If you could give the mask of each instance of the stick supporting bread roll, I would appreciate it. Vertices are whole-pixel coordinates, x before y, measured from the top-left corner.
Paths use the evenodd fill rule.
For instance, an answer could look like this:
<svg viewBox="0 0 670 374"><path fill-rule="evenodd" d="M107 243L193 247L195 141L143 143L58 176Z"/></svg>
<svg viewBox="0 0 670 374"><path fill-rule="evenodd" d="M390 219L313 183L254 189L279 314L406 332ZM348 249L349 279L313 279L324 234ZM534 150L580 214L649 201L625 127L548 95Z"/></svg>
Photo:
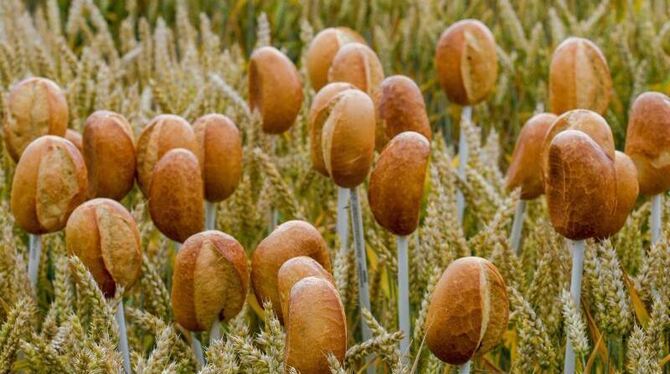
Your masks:
<svg viewBox="0 0 670 374"><path fill-rule="evenodd" d="M399 322L399 328L404 334L400 344L400 351L401 355L405 360L409 357L410 337L410 330L411 328L409 312L409 278L408 274L409 270L408 249L408 236L396 236L396 240L398 253L398 300Z"/></svg>
<svg viewBox="0 0 670 374"><path fill-rule="evenodd" d="M510 243L512 248L517 255L519 252L521 240L521 235L525 214L526 204L526 200L519 199L516 206L510 238Z"/></svg>
<svg viewBox="0 0 670 374"><path fill-rule="evenodd" d="M461 374L469 374L470 372L471 365L471 361L469 361L464 364L460 366L459 365L458 373Z"/></svg>
<svg viewBox="0 0 670 374"><path fill-rule="evenodd" d="M348 216L347 207L349 203L349 192L346 188L338 187L337 214L336 229L340 243L340 247L342 251L348 251L349 227L349 223Z"/></svg>
<svg viewBox="0 0 670 374"><path fill-rule="evenodd" d="M662 199L663 195L661 194L657 194L651 197L651 214L650 218L651 238L651 243L655 244L659 242L661 238Z"/></svg>
<svg viewBox="0 0 670 374"><path fill-rule="evenodd" d="M121 352L123 360L123 366L126 374L132 373L130 364L129 349L126 327L123 300L120 300L115 314L115 319L117 323L119 331L119 348Z"/></svg>
<svg viewBox="0 0 670 374"><path fill-rule="evenodd" d="M472 106L463 106L461 113L461 122L459 140L459 158L458 175L462 178L466 178L465 173L467 164L469 157L469 152L467 140L463 124L471 124ZM459 189L457 192L457 212L458 222L462 224L465 205L464 195Z"/></svg>
<svg viewBox="0 0 670 374"><path fill-rule="evenodd" d="M358 274L359 298L359 309L362 311L363 308L371 311L369 295L369 290L367 266L362 216L357 187L350 189L351 218L352 222L353 234ZM361 313L361 324L363 341L371 339L371 332L364 319L362 312Z"/></svg>
<svg viewBox="0 0 670 374"><path fill-rule="evenodd" d="M29 234L29 255L28 272L31 285L35 293L37 293L37 287L38 273L40 261L41 253L41 235Z"/></svg>
<svg viewBox="0 0 670 374"><path fill-rule="evenodd" d="M572 266L570 292L572 300L579 312L580 309L581 285L583 267L585 244L584 240L575 241L566 239L567 243L571 250L572 258ZM567 340L565 359L564 373L575 373L575 354L570 339Z"/></svg>

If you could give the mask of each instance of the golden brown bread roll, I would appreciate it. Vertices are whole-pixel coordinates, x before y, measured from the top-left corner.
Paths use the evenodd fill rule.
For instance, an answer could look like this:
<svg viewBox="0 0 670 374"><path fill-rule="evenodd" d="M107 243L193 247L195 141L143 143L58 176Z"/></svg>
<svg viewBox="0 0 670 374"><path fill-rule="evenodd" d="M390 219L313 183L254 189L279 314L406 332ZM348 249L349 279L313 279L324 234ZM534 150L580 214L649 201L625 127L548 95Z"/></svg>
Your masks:
<svg viewBox="0 0 670 374"><path fill-rule="evenodd" d="M67 129L64 137L74 145L83 156L83 150L82 135L78 132L75 130L71 129Z"/></svg>
<svg viewBox="0 0 670 374"><path fill-rule="evenodd" d="M308 120L310 131L310 141L312 166L317 171L325 176L329 175L324 163L322 147L322 128L330 113L329 109L335 97L341 92L346 90L356 88L352 85L344 82L335 82L326 85L314 96L310 110Z"/></svg>
<svg viewBox="0 0 670 374"><path fill-rule="evenodd" d="M492 33L481 21L470 19L466 19L457 22L448 27L441 35L436 48L435 63L441 85L449 100L463 106L476 104L484 100L492 91L496 82L498 69L497 60L496 44Z"/></svg>
<svg viewBox="0 0 670 374"><path fill-rule="evenodd" d="M265 133L274 134L279 134L288 130L295 121L302 105L303 97L302 84L297 69L291 60L275 48L267 46L255 50L250 57L249 68L249 100L251 109L260 111L262 119L262 129Z"/></svg>
<svg viewBox="0 0 670 374"><path fill-rule="evenodd" d="M331 262L326 242L316 228L304 221L293 220L281 224L267 237L260 242L253 254L252 259L251 281L256 298L262 304L266 299L271 302L280 320L283 320L280 298L278 288L278 271L285 261L298 256L307 256L313 258L324 267L327 272L331 272Z"/></svg>
<svg viewBox="0 0 670 374"><path fill-rule="evenodd" d="M133 131L131 126L122 115L108 111L96 111L87 119L83 132L83 153L89 175L89 197L105 197L120 201L133 188L136 168L136 158Z"/></svg>
<svg viewBox="0 0 670 374"><path fill-rule="evenodd" d="M347 324L344 309L337 290L328 280L316 277L307 277L297 282L291 289L288 304L288 313L286 326L285 359L286 372L292 367L304 374L311 374L330 373L327 354L332 353L339 362L343 361L347 348Z"/></svg>
<svg viewBox="0 0 670 374"><path fill-rule="evenodd" d="M46 78L28 78L18 83L11 89L7 98L7 111L4 126L5 143L8 151L13 160L17 163L27 145L40 136L47 135L65 136L69 118L69 111L67 101L64 93L56 83Z"/></svg>
<svg viewBox="0 0 670 374"><path fill-rule="evenodd" d="M384 74L382 65L378 57L372 49L366 45L361 43L354 42L346 44L339 49L332 62L328 75L329 82L346 82L351 84L370 95L371 97L375 97L380 84L384 78Z"/></svg>
<svg viewBox="0 0 670 374"><path fill-rule="evenodd" d="M637 167L640 193L646 195L654 195L667 191L670 187L670 97L657 92L647 92L640 95L634 102L630 111L627 132L625 150Z"/></svg>
<svg viewBox="0 0 670 374"><path fill-rule="evenodd" d="M226 116L219 114L209 114L197 119L193 126L199 147L198 155L205 189L205 197L208 201L215 202L223 201L235 191L242 175L242 141L240 133L236 125Z"/></svg>
<svg viewBox="0 0 670 374"><path fill-rule="evenodd" d="M423 135L412 131L408 131L395 136L383 150L371 174L368 195L370 208L377 222L383 227L396 235L404 236L414 232L418 224L428 162L430 154L430 143Z"/></svg>
<svg viewBox="0 0 670 374"><path fill-rule="evenodd" d="M611 216L601 220L603 225L602 234L597 238L604 238L616 234L624 225L628 216L634 207L639 193L639 189L637 171L633 162L626 154L616 151L614 165L615 169L616 187L616 193L614 197L616 200L616 208L614 212Z"/></svg>
<svg viewBox="0 0 670 374"><path fill-rule="evenodd" d="M304 278L312 276L324 279L334 284L334 280L331 274L322 267L317 261L310 257L304 256L298 256L290 259L284 262L279 269L277 279L278 289L282 313L283 317L288 315L288 302L291 289L297 282Z"/></svg>
<svg viewBox="0 0 670 374"><path fill-rule="evenodd" d="M525 123L520 132L512 155L512 159L507 172L505 186L510 191L520 187L521 189L521 199L526 200L531 200L536 198L544 193L544 187L542 175L542 153L545 137L551 126L558 117L550 113L541 113L532 117Z"/></svg>
<svg viewBox="0 0 670 374"><path fill-rule="evenodd" d="M166 236L175 241L182 243L189 237L203 230L204 226L203 185L198 160L192 152L182 148L177 148L166 153L155 166L149 192L149 209L152 220L157 228Z"/></svg>
<svg viewBox="0 0 670 374"><path fill-rule="evenodd" d="M32 234L41 234L58 231L65 227L68 218L74 209L86 200L87 192L87 174L84 160L75 146L63 137L49 135L45 135L33 141L26 148L17 165L12 183L11 200L11 209L17 224L26 231Z"/></svg>
<svg viewBox="0 0 670 374"><path fill-rule="evenodd" d="M68 220L65 230L67 249L70 255L75 255L80 258L92 275L106 297L114 297L117 284L128 290L137 280L141 274L142 260L142 251L140 243L140 235L134 219L124 206L113 200L105 198L98 198L86 202L75 209Z"/></svg>
<svg viewBox="0 0 670 374"><path fill-rule="evenodd" d="M603 115L607 110L611 96L612 86L612 81L606 59L598 47L591 41L583 38L571 37L561 43L554 52L550 66L549 84L551 111L557 115L573 109L588 109Z"/></svg>
<svg viewBox="0 0 670 374"><path fill-rule="evenodd" d="M379 116L377 136L376 137L377 148L382 149L390 139L403 132L408 131L418 132L429 140L432 140L432 133L426 111L425 104L421 91L414 81L407 77L402 75L395 75L385 79L381 84L379 92L379 97L376 102Z"/></svg>
<svg viewBox="0 0 670 374"><path fill-rule="evenodd" d="M137 176L138 184L145 196L147 196L152 177L152 173L157 162L169 151L176 148L184 148L196 154L198 153L198 147L192 127L187 121L180 117L175 115L159 115L150 121L144 128L141 133L137 143L136 155L137 161Z"/></svg>
<svg viewBox="0 0 670 374"><path fill-rule="evenodd" d="M193 235L186 240L176 256L172 281L171 302L175 318L178 323L189 331L208 331L216 320L227 321L236 316L241 310L245 302L249 286L249 274L246 255L242 246L235 238L222 232L212 230Z"/></svg>
<svg viewBox="0 0 670 374"><path fill-rule="evenodd" d="M556 135L551 142L548 152L547 171L545 182L545 190L550 217L555 230L565 237L574 240L581 240L589 238L600 238L606 236L606 225L603 221L611 219L617 208L617 180L614 162L600 145L584 132L576 130L567 130Z"/></svg>
<svg viewBox="0 0 670 374"><path fill-rule="evenodd" d="M356 187L365 180L371 166L375 143L375 107L369 96L360 90L350 89L340 93L333 99L328 111L322 130L322 148L324 164L327 171L337 185L346 188Z"/></svg>
<svg viewBox="0 0 670 374"><path fill-rule="evenodd" d="M306 63L311 84L315 91L318 91L328 83L328 72L335 56L341 47L348 43L354 42L365 43L364 39L356 32L346 27L335 27L333 28L327 28L319 32L311 42L306 55Z"/></svg>
<svg viewBox="0 0 670 374"><path fill-rule="evenodd" d="M505 282L495 266L485 259L477 257L463 257L452 262L443 273L434 290L426 317L426 333L425 340L428 347L439 359L452 365L460 365L465 363L476 355L483 355L498 344L507 328L509 313L509 305Z"/></svg>
<svg viewBox="0 0 670 374"><path fill-rule="evenodd" d="M594 140L603 150L610 160L614 160L615 156L615 150L614 141L611 129L605 119L597 113L589 110L579 109L575 109L567 112L559 116L554 122L545 136L542 156L544 173L546 178L547 156L549 147L552 141L560 132L568 130L577 130L586 134Z"/></svg>

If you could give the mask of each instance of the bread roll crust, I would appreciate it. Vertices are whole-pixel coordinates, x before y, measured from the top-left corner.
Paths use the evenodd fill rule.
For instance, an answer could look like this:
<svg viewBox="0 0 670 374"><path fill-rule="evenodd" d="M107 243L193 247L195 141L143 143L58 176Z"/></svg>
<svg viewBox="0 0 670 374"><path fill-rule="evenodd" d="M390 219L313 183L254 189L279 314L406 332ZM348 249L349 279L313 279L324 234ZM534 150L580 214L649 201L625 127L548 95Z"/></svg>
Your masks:
<svg viewBox="0 0 670 374"><path fill-rule="evenodd" d="M362 183L368 175L372 161L375 144L375 110L373 102L368 95L358 89L352 89L341 92L334 98L328 110L328 114L322 129L322 148L324 164L330 176L337 185L344 188L353 188Z"/></svg>
<svg viewBox="0 0 670 374"><path fill-rule="evenodd" d="M421 202L423 195L426 174L430 152L430 142L422 135L411 130L398 135L391 140L381 154L371 174L368 195L371 210L377 222L383 227L396 235L402 236L412 234L418 225Z"/></svg>
<svg viewBox="0 0 670 374"><path fill-rule="evenodd" d="M266 46L257 49L251 54L249 65L249 100L251 109L259 111L262 117L262 131L270 134L279 134L288 130L294 123L302 105L303 97L302 84L297 69L291 60L274 47Z"/></svg>
<svg viewBox="0 0 670 374"><path fill-rule="evenodd" d="M637 97L632 106L630 111L626 138L625 153L629 155L637 167L640 193L646 195L655 195L667 191L670 187L670 98L662 93L654 92L646 92Z"/></svg>
<svg viewBox="0 0 670 374"><path fill-rule="evenodd" d="M215 202L223 201L235 191L241 179L243 152L241 135L235 123L226 116L219 114L209 114L197 119L193 126L198 145L198 156L205 188L205 197L208 201Z"/></svg>
<svg viewBox="0 0 670 374"><path fill-rule="evenodd" d="M541 113L532 117L525 123L520 132L512 155L512 160L508 169L506 177L505 186L510 191L521 187L521 199L526 200L531 200L536 198L544 193L544 187L542 173L542 156L545 137L553 123L557 119L556 115L549 113Z"/></svg>
<svg viewBox="0 0 670 374"><path fill-rule="evenodd" d="M460 105L474 105L484 100L492 91L496 82L498 71L496 45L492 32L479 20L467 19L456 22L448 27L439 38L436 49L435 62L439 80L443 89L446 93L449 100Z"/></svg>
<svg viewBox="0 0 670 374"><path fill-rule="evenodd" d="M317 261L310 257L304 256L298 256L290 259L284 262L279 269L277 279L278 289L283 317L288 315L288 302L291 289L300 280L307 277L312 276L324 279L334 285L334 280L331 274L322 267Z"/></svg>
<svg viewBox="0 0 670 374"><path fill-rule="evenodd" d="M7 98L7 113L4 125L5 142L8 152L14 161L18 162L25 148L34 140L45 135L65 136L69 118L69 110L65 94L56 83L48 79L32 77L24 80L12 87Z"/></svg>
<svg viewBox="0 0 670 374"><path fill-rule="evenodd" d="M72 211L86 199L87 191L87 172L82 156L74 145L63 137L46 135L37 139L28 145L17 165L12 183L11 204L11 209L17 224L26 231L32 234L41 234L58 231L64 227Z"/></svg>
<svg viewBox="0 0 670 374"><path fill-rule="evenodd" d="M315 227L304 221L293 220L284 223L279 226L267 237L259 243L253 254L252 259L251 281L256 298L261 304L266 300L271 301L279 319L283 321L283 315L281 309L281 304L278 287L278 273L281 266L289 259L299 256L308 256L317 261L327 272L331 272L331 262L326 242Z"/></svg>
<svg viewBox="0 0 670 374"><path fill-rule="evenodd" d="M228 321L240 312L245 302L249 286L249 274L246 255L244 249L238 241L231 236L220 231L210 230L192 236L186 240L176 257L172 283L171 300L173 312L178 323L190 331L207 331L216 320Z"/></svg>
<svg viewBox="0 0 670 374"><path fill-rule="evenodd" d="M292 367L304 374L329 373L329 367L327 356L331 352L339 362L343 361L347 348L347 324L343 306L338 293L332 283L324 279L316 277L307 277L297 282L292 288L290 293L286 331L285 354L285 362L286 372Z"/></svg>
<svg viewBox="0 0 670 374"><path fill-rule="evenodd" d="M335 82L326 85L314 96L308 118L308 122L310 130L310 146L312 166L314 170L325 176L329 176L324 162L322 146L322 133L323 127L330 113L330 107L333 103L333 99L340 93L346 90L356 88L352 85L345 82Z"/></svg>
<svg viewBox="0 0 670 374"><path fill-rule="evenodd" d="M365 43L364 39L352 29L345 27L336 27L332 28L327 28L319 32L314 38L310 44L306 57L306 63L311 84L315 91L318 91L328 83L328 72L335 56L341 47L346 44L352 42Z"/></svg>
<svg viewBox="0 0 670 374"><path fill-rule="evenodd" d="M183 148L189 150L194 154L198 154L198 147L192 127L187 121L180 117L175 115L159 115L153 119L145 126L140 135L137 144L136 156L137 158L137 177L138 185L146 197L148 195L154 169L159 160L169 151L176 148Z"/></svg>
<svg viewBox="0 0 670 374"><path fill-rule="evenodd" d="M134 285L141 273L142 257L139 232L134 219L126 209L116 201L105 198L98 198L86 202L75 209L69 218L65 229L66 239L66 246L70 254L79 257L91 273L106 297L114 297L117 283L127 290Z"/></svg>
<svg viewBox="0 0 670 374"><path fill-rule="evenodd" d="M122 200L133 187L136 171L136 158L133 131L131 126L125 118L120 114L108 111L97 111L87 118L83 133L83 154L89 174L89 197L104 197L116 200Z"/></svg>
<svg viewBox="0 0 670 374"><path fill-rule="evenodd" d="M462 365L476 355L482 355L498 344L507 328L509 313L509 306L505 282L495 266L485 259L477 257L463 257L451 263L444 272L434 289L426 318L426 345L439 359L452 365Z"/></svg>
<svg viewBox="0 0 670 374"><path fill-rule="evenodd" d="M567 130L577 130L587 135L598 144L612 162L615 158L615 148L614 141L611 129L605 119L597 113L589 110L579 109L575 109L567 112L559 116L554 122L544 138L543 152L542 156L543 164L543 172L546 179L546 175L548 158L548 150L553 139L560 133Z"/></svg>
<svg viewBox="0 0 670 374"><path fill-rule="evenodd" d="M602 115L606 112L610 101L612 90L612 80L606 59L600 50L594 43L587 39L575 37L570 37L562 42L556 49L553 54L550 66L549 83L551 111L559 115L567 111L575 109L586 109L594 111Z"/></svg>
<svg viewBox="0 0 670 374"><path fill-rule="evenodd" d="M632 160L624 153L616 151L614 164L616 183L616 207L614 212L611 216L601 220L603 226L601 237L608 237L617 233L624 225L630 213L634 208L639 192L637 170Z"/></svg>
<svg viewBox="0 0 670 374"><path fill-rule="evenodd" d="M432 133L426 111L424 99L421 91L414 81L407 77L402 75L395 75L387 78L382 82L379 92L380 98L376 100L378 108L378 128L381 128L377 132L377 149L382 149L390 139L403 132L408 131L418 132L430 141L432 138Z"/></svg>
<svg viewBox="0 0 670 374"><path fill-rule="evenodd" d="M356 42L346 44L339 49L333 60L329 70L328 77L329 82L346 82L351 84L365 92L372 97L375 97L381 83L384 78L384 73L382 65L377 55L371 48L364 44Z"/></svg>
<svg viewBox="0 0 670 374"><path fill-rule="evenodd" d="M604 225L602 221L610 219L615 214L617 201L617 180L614 162L605 152L602 147L584 132L575 130L567 130L557 135L552 141L549 147L547 177L545 181L545 190L551 221L556 231L565 237L574 240L581 240L594 237L598 238L606 236Z"/></svg>
<svg viewBox="0 0 670 374"><path fill-rule="evenodd" d="M151 217L156 227L166 236L172 240L182 243L191 236L203 230L204 224L203 186L197 157L191 152L182 148L175 148L166 153L155 166L149 192L149 209Z"/></svg>
<svg viewBox="0 0 670 374"><path fill-rule="evenodd" d="M83 150L82 135L78 132L75 130L71 129L67 129L64 137L74 145L83 156Z"/></svg>

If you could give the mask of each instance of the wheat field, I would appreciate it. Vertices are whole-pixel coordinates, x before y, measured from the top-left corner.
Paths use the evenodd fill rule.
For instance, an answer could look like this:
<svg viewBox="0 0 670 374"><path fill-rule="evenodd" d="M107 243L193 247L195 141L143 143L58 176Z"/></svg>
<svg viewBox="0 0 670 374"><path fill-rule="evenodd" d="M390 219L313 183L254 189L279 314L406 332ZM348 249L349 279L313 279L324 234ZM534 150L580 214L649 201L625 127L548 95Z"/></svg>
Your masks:
<svg viewBox="0 0 670 374"><path fill-rule="evenodd" d="M6 118L8 92L20 80L33 76L49 78L64 89L69 107L69 128L82 132L88 116L97 110L110 110L126 116L136 137L152 118L165 112L179 115L191 123L206 113L223 113L237 124L243 140L242 180L232 196L218 204L217 229L236 237L250 258L260 241L267 236L274 210L279 223L299 219L313 223L327 242L332 263L332 276L347 315L348 347L343 362L329 356L330 373L361 373L373 366L378 373L445 373L460 370L437 359L425 345L425 322L434 286L451 261L464 256L480 256L493 262L505 280L510 308L509 324L499 345L473 360L471 372L562 373L567 340L576 352L577 373L662 373L670 371L670 225L662 225L663 239L652 246L650 232L650 202L641 196L622 229L606 241L586 241L581 308L576 307L569 295L571 258L564 239L552 227L544 198L528 202L521 253L510 248L509 233L520 192L505 189L505 175L520 128L534 113L548 107L548 73L553 49L569 36L586 37L598 45L607 59L613 82L613 97L604 116L612 130L617 150L624 147L629 109L636 96L648 90L670 94L670 0L537 1L499 0L242 1L186 0L1 0L0 5L0 112ZM3 143L0 200L0 373L122 373L124 360L118 350L119 332L114 315L119 301L124 303L132 373L277 373L297 371L285 365L285 330L273 311L280 307L257 302L251 293L239 315L222 325L222 338L209 344L209 332L192 334L176 323L170 303L176 246L156 229L150 217L147 200L137 186L121 201L138 223L143 252L140 277L135 286L107 299L81 260L67 253L63 231L43 235L36 294L32 292L28 276L28 236L15 222L9 204L15 165ZM398 326L396 245L394 236L376 222L369 208L365 182L360 188L372 310L362 312L373 337L365 341L361 334L355 252L338 250L336 185L311 168L308 114L315 90L310 86L305 63L307 48L318 31L330 26L347 26L361 34L379 57L386 76L404 74L416 81L424 97L433 137L418 230L409 239L410 353L403 359L398 347L403 335ZM435 47L440 34L453 22L474 17L490 27L496 40L499 71L494 90L487 100L473 108L473 123L460 127L460 106L450 102L440 86L434 64ZM305 98L294 125L279 137L260 132L261 118L248 104L248 60L253 49L271 45L285 53L298 67ZM470 157L463 176L458 173L457 143L460 132L466 134ZM456 214L457 190L463 192L467 208L461 225ZM193 337L201 341L206 363L201 366L191 346ZM663 217L670 216L670 200L664 200Z"/></svg>

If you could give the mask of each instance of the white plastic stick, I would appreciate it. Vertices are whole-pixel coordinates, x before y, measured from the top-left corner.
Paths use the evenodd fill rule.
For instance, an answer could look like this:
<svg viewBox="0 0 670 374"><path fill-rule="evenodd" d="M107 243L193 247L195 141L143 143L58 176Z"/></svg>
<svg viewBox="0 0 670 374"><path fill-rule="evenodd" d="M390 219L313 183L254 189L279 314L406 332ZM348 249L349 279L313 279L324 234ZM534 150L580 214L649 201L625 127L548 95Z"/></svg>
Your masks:
<svg viewBox="0 0 670 374"><path fill-rule="evenodd" d="M652 202L651 209L650 225L651 229L651 243L656 244L661 238L661 229L662 207L662 194L659 194L652 196L651 201Z"/></svg>
<svg viewBox="0 0 670 374"><path fill-rule="evenodd" d="M356 257L357 261L359 296L359 307L367 309L371 311L369 293L368 275L366 257L362 217L358 195L356 186L350 190L351 212L353 227L353 233ZM366 323L361 312L361 323L363 339L364 341L371 338L371 332Z"/></svg>
<svg viewBox="0 0 670 374"><path fill-rule="evenodd" d="M469 157L469 152L466 133L464 123L471 123L472 107L470 106L463 106L461 114L461 122L459 140L459 159L458 174L461 178L465 178L466 167ZM458 222L462 224L465 205L464 194L458 189L456 198L457 206L457 214Z"/></svg>
<svg viewBox="0 0 670 374"><path fill-rule="evenodd" d="M206 229L209 230L213 230L215 229L216 219L216 203L215 203L205 200L205 207Z"/></svg>
<svg viewBox="0 0 670 374"><path fill-rule="evenodd" d="M119 348L121 352L123 360L123 364L125 373L130 374L131 372L131 368L128 342L126 326L124 309L123 300L121 300L118 305L115 315L115 319L118 327L119 333Z"/></svg>
<svg viewBox="0 0 670 374"><path fill-rule="evenodd" d="M212 325L209 336L209 342L210 346L215 340L221 339L221 324L219 320L217 319Z"/></svg>
<svg viewBox="0 0 670 374"><path fill-rule="evenodd" d="M410 336L411 332L409 310L409 278L408 274L409 270L408 257L408 236L397 236L396 238L398 254L398 296L399 326L404 335L400 343L400 355L406 358L409 354Z"/></svg>
<svg viewBox="0 0 670 374"><path fill-rule="evenodd" d="M41 239L40 235L29 234L29 252L28 273L31 285L36 295L37 293L38 272L40 263L41 249Z"/></svg>
<svg viewBox="0 0 670 374"><path fill-rule="evenodd" d="M470 372L471 365L471 361L469 361L464 364L460 366L459 365L458 372L460 374L469 374Z"/></svg>
<svg viewBox="0 0 670 374"><path fill-rule="evenodd" d="M338 187L337 216L337 220L336 229L342 250L348 250L349 228L349 224L348 217L347 208L349 204L349 199L350 195L348 189L340 187Z"/></svg>
<svg viewBox="0 0 670 374"><path fill-rule="evenodd" d="M567 240L567 243L571 250L572 254L572 267L570 291L571 298L577 309L580 310L581 285L583 269L585 243L583 240L577 241ZM569 339L568 338L566 346L564 372L566 374L573 374L575 371L575 353Z"/></svg>
<svg viewBox="0 0 670 374"><path fill-rule="evenodd" d="M510 238L510 243L514 252L518 255L520 250L521 236L524 220L526 204L526 201L520 199L517 203Z"/></svg>
<svg viewBox="0 0 670 374"><path fill-rule="evenodd" d="M200 369L201 368L205 365L204 359L204 356L202 346L200 342L195 335L195 333L191 332L191 346L197 360Z"/></svg>

